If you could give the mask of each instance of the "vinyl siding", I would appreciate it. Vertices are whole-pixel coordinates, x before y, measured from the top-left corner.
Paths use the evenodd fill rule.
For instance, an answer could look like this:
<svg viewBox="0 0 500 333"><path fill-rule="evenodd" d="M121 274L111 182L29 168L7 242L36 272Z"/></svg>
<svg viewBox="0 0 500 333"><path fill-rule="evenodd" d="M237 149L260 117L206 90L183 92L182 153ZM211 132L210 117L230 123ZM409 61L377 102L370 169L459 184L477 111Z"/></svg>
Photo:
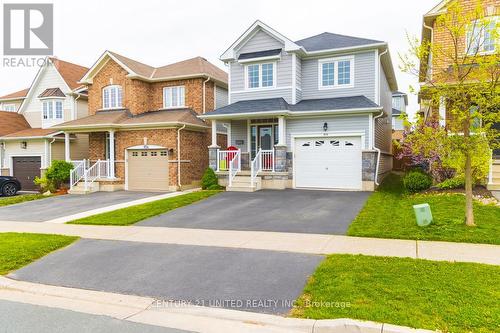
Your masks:
<svg viewBox="0 0 500 333"><path fill-rule="evenodd" d="M368 52L358 53L354 54L354 87L350 88L344 88L319 90L318 83L318 59L303 59L301 68L302 76L302 98L307 99L330 98L363 95L375 101L375 51ZM342 56L349 56L347 54Z"/></svg>
<svg viewBox="0 0 500 333"><path fill-rule="evenodd" d="M245 152L248 150L247 133L247 121L245 120L235 120L231 121L231 145L238 147L241 151ZM236 145L236 140L243 140L244 144L242 145Z"/></svg>
<svg viewBox="0 0 500 333"><path fill-rule="evenodd" d="M5 167L9 169L12 176L12 157L19 156L41 156L41 164L43 169L46 164L45 145L45 139L39 139L35 140L29 140L28 142L27 149L21 149L21 142L26 140L5 141Z"/></svg>
<svg viewBox="0 0 500 333"><path fill-rule="evenodd" d="M384 71L381 68L380 73L380 104L384 109L386 116L381 118L376 119L375 130L375 146L383 152L390 153L392 148L392 93L389 87Z"/></svg>
<svg viewBox="0 0 500 333"><path fill-rule="evenodd" d="M310 118L291 119L287 119L286 124L286 141L289 152L292 150L291 143L291 135L323 133L323 124L328 122L328 132L332 133L335 132L365 132L365 147L368 147L369 133L369 119L368 115L360 115L358 116L330 116Z"/></svg>
<svg viewBox="0 0 500 333"><path fill-rule="evenodd" d="M255 52L276 49L281 48L285 45L280 41L263 31L259 30L247 41L242 45L238 51L238 54L245 53Z"/></svg>
<svg viewBox="0 0 500 333"><path fill-rule="evenodd" d="M77 119L82 118L88 116L88 105L87 100L82 100L81 98L77 100L76 106L77 108L76 113Z"/></svg>
<svg viewBox="0 0 500 333"><path fill-rule="evenodd" d="M216 86L215 93L215 109L220 108L227 105L228 103L228 94L227 89L226 89L222 87Z"/></svg>

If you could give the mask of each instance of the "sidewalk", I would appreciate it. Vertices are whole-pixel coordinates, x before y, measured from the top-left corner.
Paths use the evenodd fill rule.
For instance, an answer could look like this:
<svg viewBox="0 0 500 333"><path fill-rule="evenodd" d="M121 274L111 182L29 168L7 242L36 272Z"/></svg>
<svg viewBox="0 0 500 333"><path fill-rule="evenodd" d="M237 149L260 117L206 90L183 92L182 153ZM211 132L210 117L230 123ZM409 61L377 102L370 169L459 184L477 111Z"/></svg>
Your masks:
<svg viewBox="0 0 500 333"><path fill-rule="evenodd" d="M90 314L101 315L132 322L205 333L233 332L246 333L341 333L369 333L373 332L402 333L417 333L432 332L425 330L417 330L404 327L372 322L347 319L319 320L288 318L278 316L217 308L202 307L186 304L178 304L163 302L150 298L71 288L46 285L14 280L0 276L0 299L75 311Z"/></svg>
<svg viewBox="0 0 500 333"><path fill-rule="evenodd" d="M314 254L358 254L378 256L403 257L443 261L471 262L496 265L500 265L500 246L494 245L428 241L370 238L330 235L243 231L192 229L133 226L97 226L48 223L16 222L0 221L0 232L22 232L67 235L93 239L112 240L152 243L160 243L207 246L254 249Z"/></svg>

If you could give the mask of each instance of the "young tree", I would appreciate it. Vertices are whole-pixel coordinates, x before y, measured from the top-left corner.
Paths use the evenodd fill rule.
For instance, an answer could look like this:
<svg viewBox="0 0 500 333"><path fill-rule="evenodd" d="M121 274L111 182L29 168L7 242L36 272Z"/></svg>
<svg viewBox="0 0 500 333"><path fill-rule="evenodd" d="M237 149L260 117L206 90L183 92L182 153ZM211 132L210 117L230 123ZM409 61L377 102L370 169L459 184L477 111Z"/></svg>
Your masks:
<svg viewBox="0 0 500 333"><path fill-rule="evenodd" d="M446 12L436 18L433 32L433 36L439 36L440 42L420 41L416 38L408 38L410 45L409 55L400 55L403 71L414 75L424 82L420 90L420 98L427 101L431 107L446 105L446 128L448 136L453 136L453 147L463 155L465 183L466 205L465 224L474 227L473 202L473 175L472 158L476 151L476 146L480 145L487 139L491 149L498 146L498 131L492 128L492 124L500 122L500 54L499 21L493 16L486 16L487 12L485 3L479 0L473 9L464 7L461 1L449 1Z"/></svg>

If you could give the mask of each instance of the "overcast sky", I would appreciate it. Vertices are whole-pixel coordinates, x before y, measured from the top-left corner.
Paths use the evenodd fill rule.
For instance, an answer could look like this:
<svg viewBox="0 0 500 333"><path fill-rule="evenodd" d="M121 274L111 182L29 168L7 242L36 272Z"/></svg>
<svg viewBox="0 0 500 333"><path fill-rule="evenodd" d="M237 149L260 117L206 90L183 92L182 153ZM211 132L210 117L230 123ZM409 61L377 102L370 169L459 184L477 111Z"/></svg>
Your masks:
<svg viewBox="0 0 500 333"><path fill-rule="evenodd" d="M332 0L319 1L311 0L306 1L284 0L280 1L264 0L199 1L187 0L178 1L164 0L116 1L92 0L80 1L54 0L54 54L61 59L89 67L94 63L104 50L108 49L153 66L159 66L200 55L219 66L225 67L218 57L258 18L292 40L297 40L324 32L330 32L385 41L389 44L400 90L408 93L410 85L417 85L415 78L400 72L398 53L407 52L406 34L421 36L422 15L440 1L434 0L404 1L398 0L375 1L371 0L346 1ZM7 68L0 64L0 95L28 87L36 74L37 68ZM411 95L409 111L413 113L418 108L416 96ZM19 1L11 0L6 3L31 3L35 2L50 3L50 0L38 1Z"/></svg>

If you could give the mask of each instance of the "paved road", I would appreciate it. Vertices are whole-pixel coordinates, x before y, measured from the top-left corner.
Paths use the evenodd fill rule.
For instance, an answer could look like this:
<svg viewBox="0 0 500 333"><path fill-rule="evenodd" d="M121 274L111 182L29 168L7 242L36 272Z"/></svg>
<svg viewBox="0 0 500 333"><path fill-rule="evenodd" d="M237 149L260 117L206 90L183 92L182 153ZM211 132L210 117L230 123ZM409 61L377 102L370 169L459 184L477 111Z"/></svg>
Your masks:
<svg viewBox="0 0 500 333"><path fill-rule="evenodd" d="M236 192L226 192L197 203L183 207L138 223L138 225L168 227L253 231L268 231L325 234L345 234L350 224L364 205L370 193L366 192L343 192L325 191L291 190L277 191L267 190L252 193Z"/></svg>
<svg viewBox="0 0 500 333"><path fill-rule="evenodd" d="M147 325L120 320L105 316L91 315L72 311L22 303L0 300L0 332L19 333L31 332L44 333L65 333L69 332L76 333L165 333L187 333L189 332L180 330Z"/></svg>
<svg viewBox="0 0 500 333"><path fill-rule="evenodd" d="M270 251L211 247L96 240L83 239L64 249L53 253L9 275L10 278L46 284L153 297L162 300L185 301L195 305L229 308L257 312L282 314L289 311L293 301L300 295L308 277L323 258L322 256Z"/></svg>
<svg viewBox="0 0 500 333"><path fill-rule="evenodd" d="M140 199L152 196L158 195L161 193L134 192L130 191L118 191L116 192L100 192L84 195L69 195L57 196L8 206L0 208L0 220L12 221L41 222L90 210Z"/></svg>

